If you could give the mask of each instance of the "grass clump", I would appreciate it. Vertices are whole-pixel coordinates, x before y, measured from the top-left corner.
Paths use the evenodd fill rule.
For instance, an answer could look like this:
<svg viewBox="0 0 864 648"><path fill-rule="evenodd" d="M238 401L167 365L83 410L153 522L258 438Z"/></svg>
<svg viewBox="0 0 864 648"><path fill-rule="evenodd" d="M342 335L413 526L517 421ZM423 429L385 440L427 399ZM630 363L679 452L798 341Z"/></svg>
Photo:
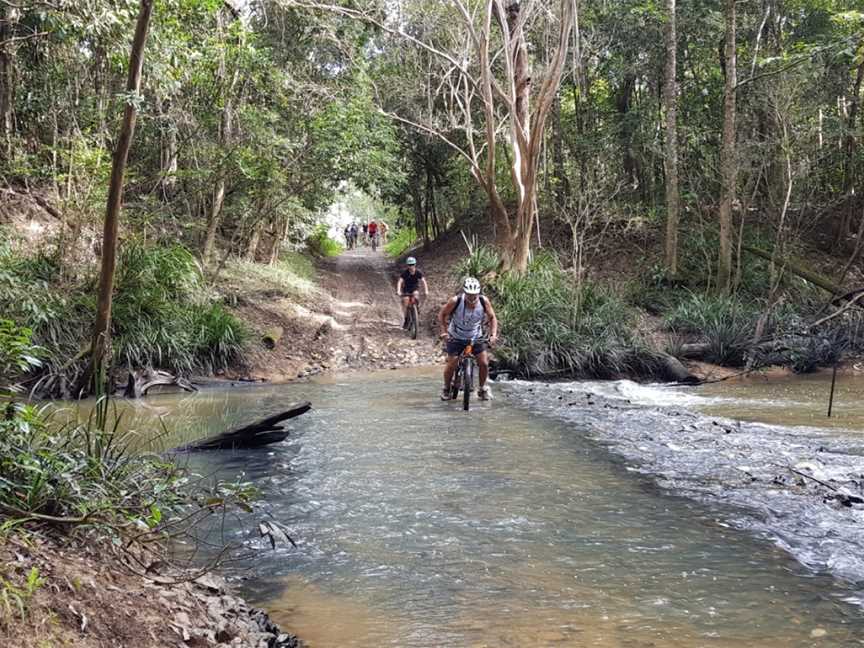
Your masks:
<svg viewBox="0 0 864 648"><path fill-rule="evenodd" d="M731 366L740 366L745 363L748 348L752 340L759 314L754 307L746 305L736 298L694 293L677 305L664 319L666 328L677 335L685 335L706 342L709 348L703 357L708 361L717 364Z"/></svg>
<svg viewBox="0 0 864 648"><path fill-rule="evenodd" d="M400 257L408 250L416 245L418 237L414 227L402 227L393 236L389 237L389 241L384 248L387 255L391 257Z"/></svg>
<svg viewBox="0 0 864 648"><path fill-rule="evenodd" d="M338 242L328 236L328 230L326 224L321 223L316 228L311 235L307 236L306 243L307 247L312 254L318 257L326 257L337 256L344 251L344 247Z"/></svg>
<svg viewBox="0 0 864 648"><path fill-rule="evenodd" d="M634 333L634 315L621 300L594 284L586 283L577 284L552 255L540 255L524 274L507 273L493 280L490 287L504 336L496 352L503 365L527 376L562 374L607 378L622 375L654 375L659 369L655 354Z"/></svg>
<svg viewBox="0 0 864 648"><path fill-rule="evenodd" d="M493 246L485 245L472 245L469 246L469 253L465 258L455 264L453 268L453 274L461 280L467 276L471 276L483 280L491 278L500 266L500 256L497 250Z"/></svg>
<svg viewBox="0 0 864 648"><path fill-rule="evenodd" d="M112 311L112 336L115 365L129 368L151 366L182 373L217 370L228 366L238 358L247 334L241 323L224 309L207 289L200 269L192 253L182 245L154 246L131 240L121 248L115 280L115 294ZM35 342L45 349L43 370L48 379L38 384L51 386L47 391L72 383L83 362L69 363L69 358L84 357L96 312L95 273L79 281L61 278L58 268L39 254L28 257L0 246L0 312L17 325L31 329Z"/></svg>
<svg viewBox="0 0 864 648"><path fill-rule="evenodd" d="M183 373L200 370L211 371L227 367L240 355L247 333L242 323L230 314L207 293L201 271L192 253L183 246L152 247L132 242L121 250L115 286L116 296L113 311L113 335L115 354L128 367L155 366Z"/></svg>

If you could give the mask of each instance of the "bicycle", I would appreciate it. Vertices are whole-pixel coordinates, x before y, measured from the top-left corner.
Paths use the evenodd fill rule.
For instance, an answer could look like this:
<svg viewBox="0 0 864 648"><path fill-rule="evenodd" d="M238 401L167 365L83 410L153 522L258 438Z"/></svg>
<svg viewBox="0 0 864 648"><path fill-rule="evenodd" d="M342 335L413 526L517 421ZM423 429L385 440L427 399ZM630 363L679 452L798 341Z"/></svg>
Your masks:
<svg viewBox="0 0 864 648"><path fill-rule="evenodd" d="M373 252L376 251L379 243L378 233L376 232L371 238L371 245Z"/></svg>
<svg viewBox="0 0 864 648"><path fill-rule="evenodd" d="M469 411L470 403L470 395L473 390L474 374L474 370L476 366L476 357L474 356L473 347L478 343L485 342L489 339L485 337L472 338L460 354L456 369L452 377L450 388L451 400L457 400L460 387L463 392L463 410Z"/></svg>
<svg viewBox="0 0 864 648"><path fill-rule="evenodd" d="M400 295L401 299L407 297L409 300L408 307L405 318L405 327L412 339L416 339L419 325L419 299L412 293L405 293Z"/></svg>

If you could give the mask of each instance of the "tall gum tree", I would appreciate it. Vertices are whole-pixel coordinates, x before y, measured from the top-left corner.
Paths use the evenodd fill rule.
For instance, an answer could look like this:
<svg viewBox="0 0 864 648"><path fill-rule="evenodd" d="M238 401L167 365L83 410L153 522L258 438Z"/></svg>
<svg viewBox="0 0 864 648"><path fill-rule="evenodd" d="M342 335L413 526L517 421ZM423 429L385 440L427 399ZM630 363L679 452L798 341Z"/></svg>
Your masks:
<svg viewBox="0 0 864 648"><path fill-rule="evenodd" d="M140 94L145 48L153 6L153 0L141 0L130 55L126 91L128 95L118 138L114 153L104 223L102 247L102 259L98 289L97 312L93 333L90 363L76 386L76 395L82 393L92 379L94 390L97 394L104 383L104 364L109 352L113 286L117 252L119 221L123 198L124 176L129 152L134 134L137 114L136 102Z"/></svg>
<svg viewBox="0 0 864 648"><path fill-rule="evenodd" d="M425 112L410 114L397 110L382 109L393 118L439 138L466 160L472 176L487 195L503 268L524 272L528 265L531 237L537 214L538 175L545 126L560 85L577 10L576 0L519 0L450 1L436 6L433 29L411 24L410 10L393 17L371 11L303 0L281 0L285 6L330 12L374 25L395 38L397 45L419 49L428 60L421 83L428 94ZM555 19L557 34L543 71L532 65L527 35L543 21ZM505 155L509 169L509 187L502 186L498 171L499 155ZM417 8L417 15L428 17L429 5Z"/></svg>
<svg viewBox="0 0 864 648"><path fill-rule="evenodd" d="M736 193L737 172L736 149L736 102L737 80L736 31L736 0L724 0L724 9L726 30L723 62L725 70L723 124L720 160L721 186L719 212L719 254L717 291L723 293L731 292L732 246L731 242L732 232L732 208Z"/></svg>

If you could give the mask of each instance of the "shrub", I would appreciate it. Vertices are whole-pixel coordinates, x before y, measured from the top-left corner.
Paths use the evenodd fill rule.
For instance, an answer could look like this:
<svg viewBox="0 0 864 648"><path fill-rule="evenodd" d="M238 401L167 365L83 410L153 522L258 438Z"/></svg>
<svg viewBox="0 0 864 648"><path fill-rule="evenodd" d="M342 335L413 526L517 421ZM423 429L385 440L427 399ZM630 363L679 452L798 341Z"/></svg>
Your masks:
<svg viewBox="0 0 864 648"><path fill-rule="evenodd" d="M454 265L453 270L454 275L460 279L468 276L472 276L481 279L488 277L497 270L500 264L500 257L497 251L494 247L485 245L472 245L469 249L469 254L462 260Z"/></svg>
<svg viewBox="0 0 864 648"><path fill-rule="evenodd" d="M555 258L549 255L539 255L524 274L507 273L495 279L490 287L495 299L496 309L504 336L496 353L504 365L526 375L564 373L596 377L612 377L622 374L655 375L658 370L657 356L633 334L633 315L624 303L605 290L589 283L575 284L571 275L562 269Z"/></svg>
<svg viewBox="0 0 864 648"><path fill-rule="evenodd" d="M210 371L226 367L238 357L248 333L242 323L214 302L204 289L203 277L194 256L183 246L151 247L133 243L124 246L119 259L112 324L115 353L122 363L130 367L155 366L182 372L201 370Z"/></svg>
<svg viewBox="0 0 864 648"><path fill-rule="evenodd" d="M704 357L707 361L722 365L739 366L745 362L748 348L752 340L759 314L758 309L754 306L745 305L736 298L691 293L689 297L676 306L665 318L666 327L674 333L695 336L706 341L710 348Z"/></svg>
<svg viewBox="0 0 864 648"><path fill-rule="evenodd" d="M307 237L306 244L311 253L319 257L325 257L336 256L340 254L344 251L344 247L339 243L328 236L328 229L326 224L320 223L316 228L312 234Z"/></svg>
<svg viewBox="0 0 864 648"><path fill-rule="evenodd" d="M417 234L414 227L403 227L396 232L394 236L390 237L389 241L385 247L386 254L392 257L399 257L416 245L417 239Z"/></svg>

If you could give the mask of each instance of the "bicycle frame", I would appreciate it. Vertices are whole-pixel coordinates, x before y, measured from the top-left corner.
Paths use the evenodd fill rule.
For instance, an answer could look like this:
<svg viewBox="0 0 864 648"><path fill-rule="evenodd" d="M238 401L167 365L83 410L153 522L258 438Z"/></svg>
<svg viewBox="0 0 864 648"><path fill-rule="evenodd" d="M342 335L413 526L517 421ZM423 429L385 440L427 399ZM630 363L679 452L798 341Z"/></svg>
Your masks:
<svg viewBox="0 0 864 648"><path fill-rule="evenodd" d="M452 400L457 400L460 386L463 391L463 410L468 411L470 407L470 395L473 388L473 379L474 369L477 365L477 360L474 351L474 345L485 340L485 338L472 338L460 354L458 358L457 365L452 378L450 387Z"/></svg>

